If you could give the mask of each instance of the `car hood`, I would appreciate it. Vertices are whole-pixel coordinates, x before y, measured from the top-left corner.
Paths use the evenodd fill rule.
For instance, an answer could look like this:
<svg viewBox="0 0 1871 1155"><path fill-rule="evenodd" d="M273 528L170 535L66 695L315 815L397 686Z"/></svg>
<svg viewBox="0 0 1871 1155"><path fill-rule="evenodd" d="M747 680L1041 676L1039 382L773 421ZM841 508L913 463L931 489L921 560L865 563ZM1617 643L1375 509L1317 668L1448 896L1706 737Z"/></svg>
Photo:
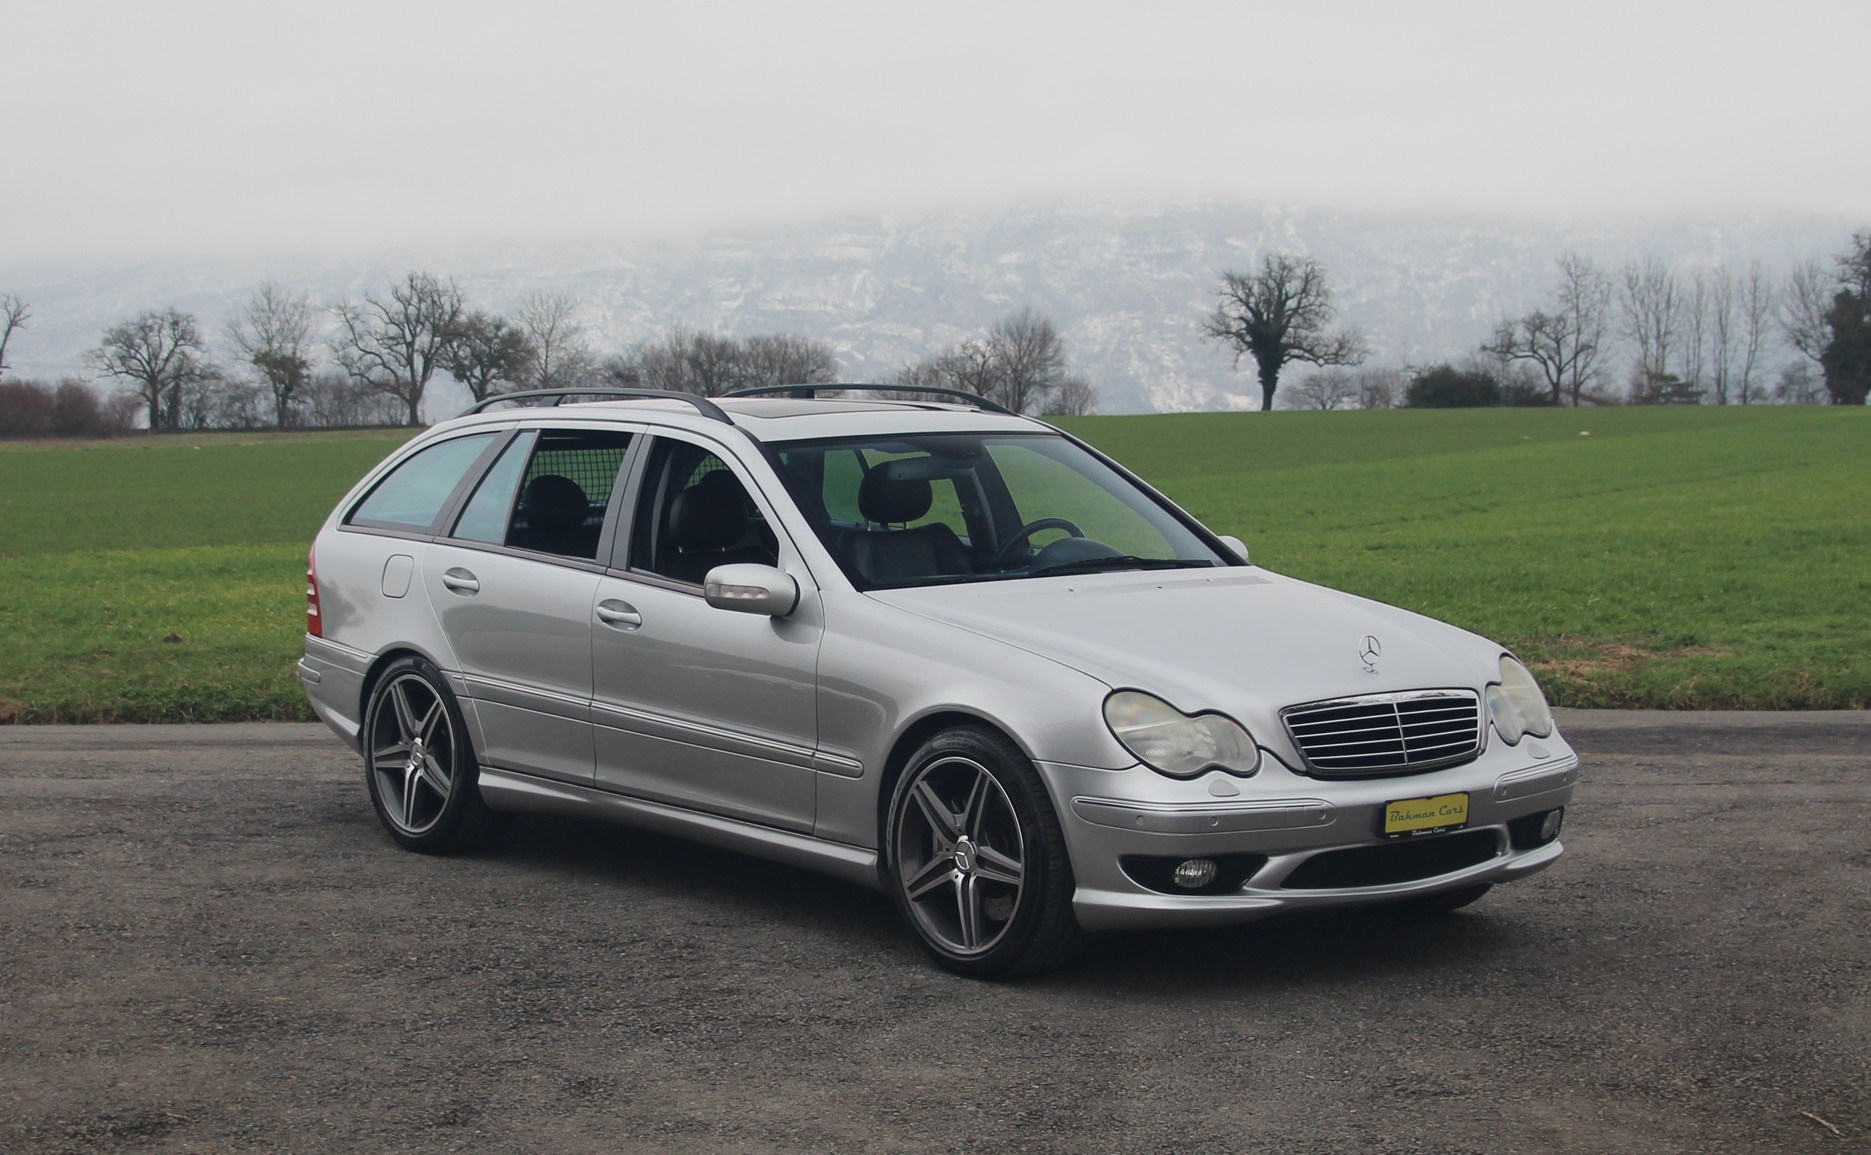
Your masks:
<svg viewBox="0 0 1871 1155"><path fill-rule="evenodd" d="M1216 710L1231 714L1260 734L1277 732L1280 707L1327 698L1399 690L1482 686L1498 677L1500 647L1476 635L1405 610L1291 579L1254 566L1207 570L1143 571L875 591L870 595L899 609L1011 644L1066 665L1117 688L1135 688L1159 695L1187 713ZM1376 638L1382 652L1368 669L1361 655L1366 637Z"/></svg>

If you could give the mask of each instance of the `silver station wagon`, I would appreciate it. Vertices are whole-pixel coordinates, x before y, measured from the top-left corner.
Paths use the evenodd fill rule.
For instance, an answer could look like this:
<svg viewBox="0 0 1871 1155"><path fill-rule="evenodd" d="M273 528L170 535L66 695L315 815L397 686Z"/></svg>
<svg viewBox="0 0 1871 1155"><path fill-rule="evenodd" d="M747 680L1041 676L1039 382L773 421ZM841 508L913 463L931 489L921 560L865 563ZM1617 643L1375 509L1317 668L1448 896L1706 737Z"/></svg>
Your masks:
<svg viewBox="0 0 1871 1155"><path fill-rule="evenodd" d="M1551 864L1579 768L1528 669L1495 643L1419 615L1274 574L1083 441L970 395L927 390L928 401L841 387L750 391L720 399L631 391L509 395L429 430L392 454L343 499L318 535L310 557L303 683L319 716L362 754L369 797L390 837L414 851L444 852L477 844L507 811L598 816L826 872L890 894L921 945L941 966L976 977L1037 971L1064 962L1091 931L1243 922L1284 911L1392 901L1448 911Z"/></svg>

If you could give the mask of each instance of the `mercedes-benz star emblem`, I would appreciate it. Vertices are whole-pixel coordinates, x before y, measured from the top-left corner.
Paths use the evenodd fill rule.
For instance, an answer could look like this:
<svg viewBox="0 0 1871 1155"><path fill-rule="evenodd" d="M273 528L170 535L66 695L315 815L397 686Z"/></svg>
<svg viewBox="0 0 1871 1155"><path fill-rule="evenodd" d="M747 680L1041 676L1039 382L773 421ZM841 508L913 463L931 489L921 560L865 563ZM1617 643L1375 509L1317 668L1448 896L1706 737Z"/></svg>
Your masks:
<svg viewBox="0 0 1871 1155"><path fill-rule="evenodd" d="M1376 673L1376 663L1382 652L1380 642L1375 636L1367 635L1361 641L1359 655L1366 672Z"/></svg>

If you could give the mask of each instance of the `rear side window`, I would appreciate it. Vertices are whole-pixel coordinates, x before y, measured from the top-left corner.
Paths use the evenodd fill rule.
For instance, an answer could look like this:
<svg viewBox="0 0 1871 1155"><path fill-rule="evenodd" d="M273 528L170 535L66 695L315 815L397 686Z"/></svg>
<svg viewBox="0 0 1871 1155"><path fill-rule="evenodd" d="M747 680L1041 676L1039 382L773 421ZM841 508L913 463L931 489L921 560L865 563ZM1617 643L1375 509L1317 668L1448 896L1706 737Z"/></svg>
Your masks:
<svg viewBox="0 0 1871 1155"><path fill-rule="evenodd" d="M535 435L526 431L509 444L499 459L480 482L455 527L453 537L493 544L504 543L521 473L527 462Z"/></svg>
<svg viewBox="0 0 1871 1155"><path fill-rule="evenodd" d="M398 465L353 510L347 523L426 531L433 525L453 493L498 436L495 432L453 439L425 448Z"/></svg>
<svg viewBox="0 0 1871 1155"><path fill-rule="evenodd" d="M548 430L516 439L487 474L456 525L454 537L565 557L594 560L611 493L628 451L631 434L612 430Z"/></svg>

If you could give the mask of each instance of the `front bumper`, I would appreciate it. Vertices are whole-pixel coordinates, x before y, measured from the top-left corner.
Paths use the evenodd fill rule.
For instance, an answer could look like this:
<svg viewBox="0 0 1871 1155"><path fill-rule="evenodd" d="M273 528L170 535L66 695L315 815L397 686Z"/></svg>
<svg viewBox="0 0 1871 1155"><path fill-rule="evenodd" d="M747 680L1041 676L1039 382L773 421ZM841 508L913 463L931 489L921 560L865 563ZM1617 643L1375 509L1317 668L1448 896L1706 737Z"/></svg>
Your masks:
<svg viewBox="0 0 1871 1155"><path fill-rule="evenodd" d="M1086 930L1211 925L1251 921L1285 911L1378 903L1524 877L1550 866L1564 851L1559 841L1517 848L1506 825L1512 820L1567 806L1578 777L1578 758L1558 738L1513 749L1499 745L1472 763L1422 774L1386 779L1322 780L1294 774L1271 757L1252 780L1231 779L1218 772L1187 782L1169 780L1141 766L1121 771L1039 763L1062 824L1077 883L1073 911ZM1457 792L1469 794L1469 819L1459 834L1487 855L1486 838L1493 836L1492 855L1441 873L1372 885L1286 885L1308 860L1329 852L1431 841L1384 839L1378 832L1386 802ZM1229 855L1265 856L1236 890L1202 894L1165 893L1138 883L1121 865L1130 856L1185 859Z"/></svg>

